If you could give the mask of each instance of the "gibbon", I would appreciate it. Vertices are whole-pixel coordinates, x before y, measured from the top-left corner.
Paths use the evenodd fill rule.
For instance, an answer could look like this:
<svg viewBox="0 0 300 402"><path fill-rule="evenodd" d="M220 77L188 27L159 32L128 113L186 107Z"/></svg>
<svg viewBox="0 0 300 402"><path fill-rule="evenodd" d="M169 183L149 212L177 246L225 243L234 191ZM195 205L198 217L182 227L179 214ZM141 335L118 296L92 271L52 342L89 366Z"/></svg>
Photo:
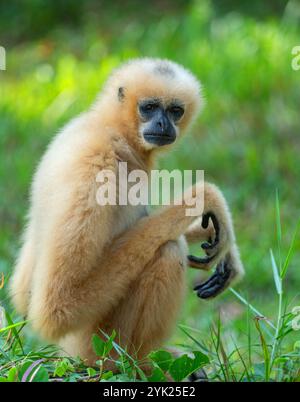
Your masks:
<svg viewBox="0 0 300 402"><path fill-rule="evenodd" d="M57 343L68 355L81 357L88 364L94 364L97 359L91 344L92 334L118 332L118 342L133 356L141 360L152 350L159 347L170 335L185 294L186 266L207 270L216 265L216 271L208 280L195 288L199 297L204 299L216 296L244 272L235 239L231 216L224 197L214 184L204 183L204 208L202 216L186 216L187 202L166 206L150 214L144 205L99 205L96 200L98 185L95 178L99 171L106 169L117 172L120 161L128 162L128 170L141 169L147 173L151 171L158 150L167 150L180 137L200 110L202 103L200 84L191 73L176 63L166 60L144 58L128 62L114 71L90 110L75 118L55 137L41 160L33 180L30 210L22 247L11 281L11 296L17 311L28 317L34 329L46 340ZM188 255L187 242L201 242L206 255L202 258ZM197 184L192 188L191 197L196 194Z"/></svg>

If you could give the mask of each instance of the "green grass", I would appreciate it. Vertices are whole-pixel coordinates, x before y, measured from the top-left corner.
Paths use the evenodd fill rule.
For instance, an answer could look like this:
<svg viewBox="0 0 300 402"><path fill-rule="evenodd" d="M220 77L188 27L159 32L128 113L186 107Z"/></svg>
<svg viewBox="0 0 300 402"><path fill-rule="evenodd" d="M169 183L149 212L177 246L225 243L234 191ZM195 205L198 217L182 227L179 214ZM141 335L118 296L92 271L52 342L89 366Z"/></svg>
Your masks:
<svg viewBox="0 0 300 402"><path fill-rule="evenodd" d="M299 331L291 330L292 308L299 305L300 274L299 269L300 256L299 211L300 152L299 93L300 73L291 69L291 49L299 43L299 13L296 2L269 17L264 9L263 18L258 18L258 5L249 13L236 5L229 10L216 8L208 1L189 1L170 6L168 2L164 11L155 3L154 11L145 18L137 6L130 8L121 16L116 7L107 4L105 16L96 10L96 14L84 12L76 25L56 23L55 15L48 19L49 29L34 25L9 32L3 28L2 34L7 50L7 70L0 73L0 222L0 301L6 312L6 322L9 326L22 320L14 314L7 297L7 286L17 250L27 208L30 181L36 165L54 133L71 118L89 106L113 67L130 57L153 56L170 58L190 68L203 83L206 106L189 135L178 144L173 151L159 160L159 167L170 169L204 169L207 180L215 182L224 192L232 209L238 241L247 274L235 293L230 291L213 301L203 302L191 292L193 284L201 279L196 271L188 273L190 288L176 331L169 344L178 345L185 351L201 351L210 361L204 365L211 380L253 381L266 380L299 381ZM59 378L56 367L64 380L104 380L100 365L98 371L87 370L80 361L58 358L59 350L43 344L30 332L29 325L20 325L0 331L0 376L11 379L22 378L28 364L43 359L38 365L42 378ZM136 378L138 362L124 363L122 375L132 380ZM158 357L155 363L156 375L163 375ZM16 18L10 21L17 27L20 21ZM122 359L131 359L121 351Z"/></svg>

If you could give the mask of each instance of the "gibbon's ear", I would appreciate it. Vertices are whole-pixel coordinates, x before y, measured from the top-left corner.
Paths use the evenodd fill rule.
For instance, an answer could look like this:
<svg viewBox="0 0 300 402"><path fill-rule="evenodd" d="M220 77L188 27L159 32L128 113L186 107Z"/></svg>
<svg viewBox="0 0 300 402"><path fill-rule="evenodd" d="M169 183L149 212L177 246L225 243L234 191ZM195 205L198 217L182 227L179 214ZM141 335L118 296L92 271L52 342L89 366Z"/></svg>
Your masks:
<svg viewBox="0 0 300 402"><path fill-rule="evenodd" d="M118 98L121 103L124 99L125 97L125 91L124 87L119 87L118 90Z"/></svg>

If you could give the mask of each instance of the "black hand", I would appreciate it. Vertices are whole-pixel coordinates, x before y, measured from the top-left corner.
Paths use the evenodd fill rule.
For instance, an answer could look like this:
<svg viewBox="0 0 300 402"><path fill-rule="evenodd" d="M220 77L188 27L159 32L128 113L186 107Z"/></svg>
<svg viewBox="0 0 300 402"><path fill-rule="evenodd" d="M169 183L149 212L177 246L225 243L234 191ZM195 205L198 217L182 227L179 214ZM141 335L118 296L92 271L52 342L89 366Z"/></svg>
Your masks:
<svg viewBox="0 0 300 402"><path fill-rule="evenodd" d="M218 253L217 246L219 242L219 238L220 228L218 221L214 213L210 212L207 213L202 216L202 226L205 230L207 228L209 223L209 219L211 219L212 220L215 232L215 238L213 242L206 242L202 244L201 245L202 249L204 249L207 256L203 258L194 256L192 255L188 255L188 259L192 266L196 267L198 265L196 264L203 265L210 263L216 257Z"/></svg>
<svg viewBox="0 0 300 402"><path fill-rule="evenodd" d="M215 273L205 282L196 286L194 289L197 293L198 297L205 299L209 298L214 297L220 293L226 288L228 280L230 277L231 272L230 265L227 259L223 260L217 266Z"/></svg>
<svg viewBox="0 0 300 402"><path fill-rule="evenodd" d="M209 220L210 219L212 220L215 231L215 237L214 242L206 242L201 245L202 249L207 250L213 249L217 245L219 241L219 237L220 229L219 223L214 213L211 212L207 212L209 213L204 214L202 220L202 226L205 230L208 226Z"/></svg>

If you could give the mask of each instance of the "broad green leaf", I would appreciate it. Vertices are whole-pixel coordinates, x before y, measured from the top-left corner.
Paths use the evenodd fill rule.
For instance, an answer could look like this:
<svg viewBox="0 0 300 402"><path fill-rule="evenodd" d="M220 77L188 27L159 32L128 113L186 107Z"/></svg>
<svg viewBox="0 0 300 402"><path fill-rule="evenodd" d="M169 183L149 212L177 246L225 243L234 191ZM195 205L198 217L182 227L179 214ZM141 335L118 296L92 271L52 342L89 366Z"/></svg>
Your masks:
<svg viewBox="0 0 300 402"><path fill-rule="evenodd" d="M101 380L108 380L113 377L114 373L112 371L108 371L104 373L103 373L101 377Z"/></svg>
<svg viewBox="0 0 300 402"><path fill-rule="evenodd" d="M159 351L155 351L149 354L150 359L157 364L157 365L162 371L166 372L169 368L174 359L171 353L163 350L157 350Z"/></svg>
<svg viewBox="0 0 300 402"><path fill-rule="evenodd" d="M105 353L105 348L106 342L102 340L99 336L95 335L93 335L92 340L92 345L95 352L97 356L102 357L104 357Z"/></svg>
<svg viewBox="0 0 300 402"><path fill-rule="evenodd" d="M194 357L196 357L192 360L194 361L193 368L195 370L204 365L209 363L209 359L208 356L203 353L199 351L193 351Z"/></svg>
<svg viewBox="0 0 300 402"><path fill-rule="evenodd" d="M22 379L25 373L30 367L34 362L33 360L27 360L19 365L18 365L17 369L18 377L19 381L22 381Z"/></svg>
<svg viewBox="0 0 300 402"><path fill-rule="evenodd" d="M91 377L95 375L96 375L97 371L95 369L91 368L87 368L87 374Z"/></svg>
<svg viewBox="0 0 300 402"><path fill-rule="evenodd" d="M189 356L185 354L178 358L174 360L169 369L169 372L175 381L181 381L186 378L191 374L201 367L209 362L208 358L203 353L199 352L194 352L194 358L190 358Z"/></svg>
<svg viewBox="0 0 300 402"><path fill-rule="evenodd" d="M175 381L181 381L187 377L191 371L192 369L191 359L190 359L186 354L174 360L171 366L170 367L169 371L171 375Z"/></svg>
<svg viewBox="0 0 300 402"><path fill-rule="evenodd" d="M30 360L26 360L19 368L18 366L18 378L21 382L24 377L26 377L25 381L28 382L46 382L49 380L49 376L47 370L43 367L41 362L38 362L38 366L34 366L37 361Z"/></svg>
<svg viewBox="0 0 300 402"><path fill-rule="evenodd" d="M114 331L113 331L110 337L108 337L107 341L102 340L98 335L94 334L92 338L92 342L93 348L97 356L102 357L102 358L108 356L110 351L111 351L114 346L114 340L116 336L116 332Z"/></svg>
<svg viewBox="0 0 300 402"><path fill-rule="evenodd" d="M55 376L62 377L68 372L73 372L74 370L74 368L70 361L67 359L62 359L56 363L56 367L53 375Z"/></svg>
<svg viewBox="0 0 300 402"><path fill-rule="evenodd" d="M111 335L107 341L106 340L105 350L104 352L105 354L106 357L113 348L114 346L114 340L116 336L116 331L115 333L114 329Z"/></svg>
<svg viewBox="0 0 300 402"><path fill-rule="evenodd" d="M7 378L7 382L14 382L18 381L18 375L17 368L15 367L13 367L9 370Z"/></svg>
<svg viewBox="0 0 300 402"><path fill-rule="evenodd" d="M45 367L44 367L40 364L36 369L32 371L34 372L30 375L29 382L47 382L49 381L49 377L48 372Z"/></svg>
<svg viewBox="0 0 300 402"><path fill-rule="evenodd" d="M166 377L163 370L160 367L156 366L158 367L154 367L150 377L148 377L148 381L151 382L164 382L166 381Z"/></svg>

